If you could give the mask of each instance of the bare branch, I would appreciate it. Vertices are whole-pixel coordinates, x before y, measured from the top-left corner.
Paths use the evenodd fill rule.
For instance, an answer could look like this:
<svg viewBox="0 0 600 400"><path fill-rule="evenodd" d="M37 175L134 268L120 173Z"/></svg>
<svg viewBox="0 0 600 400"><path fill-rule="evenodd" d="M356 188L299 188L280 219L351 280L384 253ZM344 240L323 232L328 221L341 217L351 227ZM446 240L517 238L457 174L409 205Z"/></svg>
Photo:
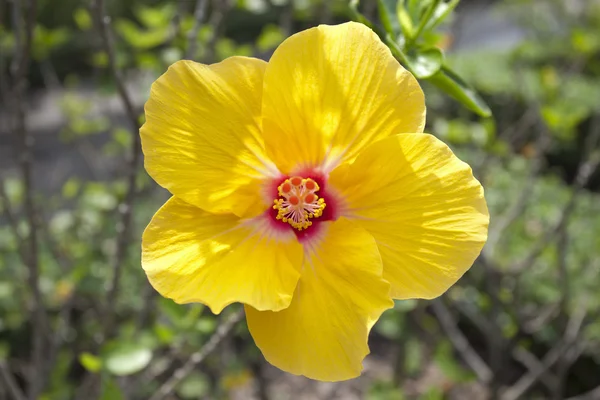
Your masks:
<svg viewBox="0 0 600 400"><path fill-rule="evenodd" d="M592 122L592 129L586 141L585 147L588 151L588 154L580 164L577 171L571 195L569 199L563 208L557 221L551 229L546 230L545 234L534 244L529 254L510 268L510 272L517 273L529 266L537 259L544 249L566 226L574 209L580 192L585 186L600 164L600 152L594 152L594 150L600 140L600 117L596 117Z"/></svg>
<svg viewBox="0 0 600 400"><path fill-rule="evenodd" d="M283 7L282 12L279 19L279 25L284 36L285 37L289 37L292 33L293 26L294 8L294 1L288 1Z"/></svg>
<svg viewBox="0 0 600 400"><path fill-rule="evenodd" d="M17 246L18 251L23 263L28 263L28 258L24 246L25 241L19 231L17 218L13 210L7 193L6 192L5 185L4 181L0 177L0 203L4 215L15 238Z"/></svg>
<svg viewBox="0 0 600 400"><path fill-rule="evenodd" d="M141 150L139 130L140 126L138 116L124 82L121 72L117 66L115 51L111 35L110 24L110 18L105 12L104 0L93 0L93 7L94 14L104 50L108 57L109 66L129 120L131 124L132 144L127 162L127 187L124 200L119 204L118 209L120 220L117 224L117 243L115 255L111 265L113 275L107 291L107 299L103 319L106 335L111 337L114 327L114 305L118 296L122 268L125 259L132 220L132 206L136 193L136 180L137 168L141 155Z"/></svg>
<svg viewBox="0 0 600 400"><path fill-rule="evenodd" d="M208 22L212 29L212 35L207 45L206 52L204 56L204 61L208 63L213 62L215 58L216 46L224 28L225 16L233 5L233 0L212 0L212 11L211 16Z"/></svg>
<svg viewBox="0 0 600 400"><path fill-rule="evenodd" d="M522 188L520 189L518 197L505 214L498 218L496 218L496 222L490 230L484 252L487 257L491 257L496 248L497 243L506 229L510 227L524 211L530 199L535 187L535 183L544 165L544 154L550 142L550 137L544 129L541 129L535 147L536 154L526 179Z"/></svg>
<svg viewBox="0 0 600 400"><path fill-rule="evenodd" d="M483 383L490 383L493 377L492 372L488 366L480 357L471 346L466 338L458 327L456 322L445 305L440 300L432 301L432 307L434 312L442 327L448 336L452 344L466 363L477 376L479 381Z"/></svg>
<svg viewBox="0 0 600 400"><path fill-rule="evenodd" d="M197 39L199 30L205 17L206 11L208 4L208 0L197 0L194 13L194 23L192 29L188 32L187 37L187 49L184 56L185 59L193 59L196 53L197 45Z"/></svg>
<svg viewBox="0 0 600 400"><path fill-rule="evenodd" d="M13 12L14 30L17 42L17 51L11 67L13 87L10 94L15 133L20 144L19 161L23 184L25 214L28 226L28 231L24 243L22 252L26 259L28 275L28 285L32 293L32 314L31 373L29 377L28 396L29 400L36 400L40 392L43 379L43 359L44 337L46 330L46 316L39 284L39 263L36 210L34 203L33 172L33 138L27 130L25 100L35 22L37 13L37 4L36 0L18 1L13 4Z"/></svg>
<svg viewBox="0 0 600 400"><path fill-rule="evenodd" d="M544 364L533 354L527 350L522 347L518 346L512 350L512 355L515 360L520 362L523 365L529 370L532 371L542 370L546 371L540 376L540 380L550 391L554 392L556 390L558 382L557 381L557 377L548 370L544 370L544 366Z"/></svg>
<svg viewBox="0 0 600 400"><path fill-rule="evenodd" d="M19 387L6 363L2 360L0 360L0 376L5 383L9 393L14 400L26 400L25 394L24 394Z"/></svg>
<svg viewBox="0 0 600 400"><path fill-rule="evenodd" d="M180 368L174 372L173 376L164 383L154 394L149 400L162 400L171 394L177 385L191 373L196 366L203 362L205 358L213 352L218 346L231 332L237 323L243 318L244 314L243 310L240 310L233 314L226 320L219 325L216 331L213 335L199 351L192 354L186 363Z"/></svg>
<svg viewBox="0 0 600 400"><path fill-rule="evenodd" d="M577 308L570 318L562 340L557 343L546 355L542 360L541 364L537 365L503 393L500 400L517 400L533 386L548 370L554 366L579 338L579 334L587 313L584 306Z"/></svg>

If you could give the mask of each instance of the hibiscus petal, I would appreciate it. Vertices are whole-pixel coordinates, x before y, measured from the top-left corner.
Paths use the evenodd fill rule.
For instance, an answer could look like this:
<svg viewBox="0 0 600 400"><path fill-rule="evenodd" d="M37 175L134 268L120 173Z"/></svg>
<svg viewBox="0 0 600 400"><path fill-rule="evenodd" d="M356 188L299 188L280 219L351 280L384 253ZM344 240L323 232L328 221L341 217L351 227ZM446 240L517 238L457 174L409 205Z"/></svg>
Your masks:
<svg viewBox="0 0 600 400"><path fill-rule="evenodd" d="M305 253L307 258L303 266L302 274L289 308L278 312L258 311L251 307L245 306L249 329L256 343L268 361L279 368L294 374L300 374L315 379L333 381L348 379L358 376L362 369L362 361L369 352L367 341L370 329L384 310L393 306L389 294L389 284L381 279L381 260L374 240L365 230L345 219L334 222L327 222L320 225L323 230L306 248Z"/></svg>
<svg viewBox="0 0 600 400"><path fill-rule="evenodd" d="M189 61L181 61L174 64L153 84L150 97L145 107L146 122L140 130L146 170L162 186L178 197L207 211L216 212L233 212L239 215L246 215L248 210L256 202L262 203L262 212L270 199L263 200L259 190L261 177L277 175L277 170L265 155L260 126L260 116L263 76L266 63L257 59L241 57L233 57L217 64L205 65Z"/></svg>
<svg viewBox="0 0 600 400"><path fill-rule="evenodd" d="M424 94L415 78L398 63L373 31L362 24L352 22L334 26L322 25L293 35L282 43L274 53L265 71L263 98L263 131L267 152L276 165L286 174L305 167L323 167L327 172L340 162L354 158L360 149L374 140L402 132L422 132L425 120Z"/></svg>
<svg viewBox="0 0 600 400"><path fill-rule="evenodd" d="M470 268L486 241L489 216L481 185L473 176L470 167L458 159L444 143L429 134L401 134L384 139L364 149L354 163L341 166L331 173L329 184L339 191L345 202L342 214L354 219L375 237L383 260L384 276L392 285L392 297L399 299L414 298L434 298L442 294Z"/></svg>
<svg viewBox="0 0 600 400"><path fill-rule="evenodd" d="M173 196L155 215L143 234L142 245L142 265L153 287L162 295L180 303L198 302L208 305L214 313L218 313L226 306L234 302L242 302L262 310L281 310L289 305L299 277L299 270L302 260L302 248L292 232L286 236L280 232L275 238L268 229L269 223L261 217L254 219L254 223L242 221L234 215L210 214Z"/></svg>

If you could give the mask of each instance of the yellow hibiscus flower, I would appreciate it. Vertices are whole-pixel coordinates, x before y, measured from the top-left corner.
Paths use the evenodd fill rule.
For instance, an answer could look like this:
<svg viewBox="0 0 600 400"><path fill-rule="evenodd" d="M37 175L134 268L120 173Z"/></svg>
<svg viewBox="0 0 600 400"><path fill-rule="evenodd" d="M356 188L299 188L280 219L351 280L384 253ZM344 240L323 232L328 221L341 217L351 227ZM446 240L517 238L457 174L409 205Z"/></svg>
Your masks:
<svg viewBox="0 0 600 400"><path fill-rule="evenodd" d="M283 370L316 379L334 381L359 376L364 358L369 352L367 341L370 329L384 311L394 305L392 299L437 298L459 279L473 263L486 240L489 217L482 189L468 165L460 161L445 144L424 132L425 110L423 93L414 77L395 60L386 46L364 24L348 23L336 26L319 26L291 36L279 46L268 63L255 58L233 57L209 66L189 61L177 62L153 84L141 133L146 171L174 196L156 213L143 235L142 266L155 290L179 303L203 302L216 314L232 302L244 303L249 331L267 360Z"/></svg>

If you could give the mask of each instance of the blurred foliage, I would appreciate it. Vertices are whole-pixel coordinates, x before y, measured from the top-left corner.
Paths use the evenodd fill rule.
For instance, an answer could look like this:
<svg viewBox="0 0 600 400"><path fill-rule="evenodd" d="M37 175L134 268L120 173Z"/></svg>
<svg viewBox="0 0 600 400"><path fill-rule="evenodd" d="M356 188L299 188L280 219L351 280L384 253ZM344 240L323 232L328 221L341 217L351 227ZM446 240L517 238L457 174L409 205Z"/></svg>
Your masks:
<svg viewBox="0 0 600 400"><path fill-rule="evenodd" d="M405 399L488 398L515 384L528 370L514 354L521 349L540 359L561 342L574 317L583 312L583 325L570 351L578 356L549 368L565 398L590 390L600 383L600 275L600 174L594 170L579 188L582 166L592 166L600 156L598 141L590 140L600 128L600 7L598 1L510 0L493 3L495 11L503 14L522 37L515 46L453 48L454 34L474 16L467 9L480 6L466 1L387 1L248 0L209 2L198 25L196 2L124 0L108 2L119 63L139 103L148 95L149 83L175 61L184 57L210 63L234 55L253 55L266 58L288 34L321 23L339 23L355 18L373 27L398 59L420 79L428 96L428 129L447 143L471 166L484 185L492 219L489 242L475 266L441 301L447 306L460 331L493 372L493 382L480 382L428 301L398 301L375 326L371 339L374 356L359 390L372 400ZM125 195L124 160L132 142L130 129L120 118L120 105L114 107L115 87L87 2L78 0L42 0L32 43L31 92L55 90L62 123L54 133L67 148L103 161L91 176L75 171L54 190L36 193L36 203L40 205L40 254L42 295L56 344L42 399L146 399L213 335L220 321L201 305L179 305L155 295L141 270L139 238L147 222L167 197L140 168L136 182L139 195L135 203L133 229L123 264L121 288L113 310L118 328L116 335L104 338L103 313L120 222L117 211ZM2 180L8 202L0 201L0 211L6 213L8 203L18 217L15 227L0 216L0 361L7 361L19 385L26 386L32 324L28 310L32 300L19 251L28 228L23 215L24 188L14 169L7 168ZM292 397L288 376L267 367L243 323L218 351L178 384L171 398L190 399L228 398L234 391L268 393L272 399ZM7 13L0 13L0 48L4 61L0 66L6 73L19 43ZM554 391L537 380L525 398L549 398ZM540 255L529 256L541 242ZM567 212L569 217L555 230ZM447 94L459 101L448 101Z"/></svg>

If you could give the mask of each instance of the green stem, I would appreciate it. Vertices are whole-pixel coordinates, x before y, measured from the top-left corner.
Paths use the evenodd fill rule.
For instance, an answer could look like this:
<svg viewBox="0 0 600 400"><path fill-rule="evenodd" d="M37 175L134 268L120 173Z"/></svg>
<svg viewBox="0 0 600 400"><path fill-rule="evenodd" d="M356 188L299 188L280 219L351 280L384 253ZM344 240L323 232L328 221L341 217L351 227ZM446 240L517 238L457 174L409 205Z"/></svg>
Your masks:
<svg viewBox="0 0 600 400"><path fill-rule="evenodd" d="M399 46L388 33L385 37L385 43L390 49L392 53L408 70L412 72L412 69L409 61L406 55Z"/></svg>
<svg viewBox="0 0 600 400"><path fill-rule="evenodd" d="M410 49L415 43L421 34L423 30L431 18L437 8L439 4L440 0L433 0L431 4L428 8L422 19L421 19L417 28L414 34L407 38L405 49Z"/></svg>

